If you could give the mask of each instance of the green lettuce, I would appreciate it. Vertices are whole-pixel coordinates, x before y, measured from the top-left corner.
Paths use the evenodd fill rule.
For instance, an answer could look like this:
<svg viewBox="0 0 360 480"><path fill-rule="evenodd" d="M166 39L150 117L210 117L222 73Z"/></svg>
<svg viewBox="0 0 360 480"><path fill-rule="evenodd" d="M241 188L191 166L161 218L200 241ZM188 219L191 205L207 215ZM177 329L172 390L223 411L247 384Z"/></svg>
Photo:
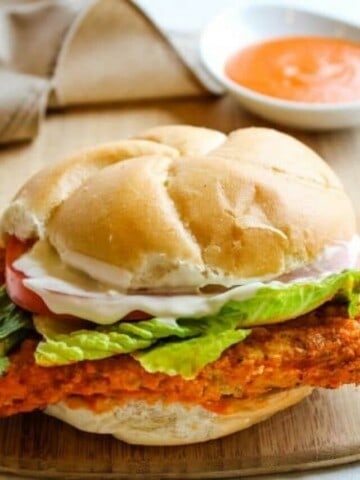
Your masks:
<svg viewBox="0 0 360 480"><path fill-rule="evenodd" d="M237 326L246 327L284 322L310 312L335 297L339 300L347 303L349 315L353 317L359 313L360 285L360 271L345 271L339 274L331 275L318 282L308 282L285 285L280 283L270 286L260 288L254 296L246 300L240 301L231 300L222 307L218 315L229 319L233 318Z"/></svg>
<svg viewBox="0 0 360 480"><path fill-rule="evenodd" d="M233 319L219 319L215 323L211 317L202 320L182 319L170 319L154 318L150 320L135 322L119 322L113 325L97 327L92 330L75 330L64 334L63 322L45 317L36 317L35 326L47 339L39 343L35 353L36 364L46 367L57 365L64 365L85 360L97 360L119 354L136 352L134 356L148 372L162 372L172 375L180 374L185 378L192 378L207 364L218 359L226 348L245 339L251 330L237 330ZM66 330L71 323L67 323Z"/></svg>
<svg viewBox="0 0 360 480"><path fill-rule="evenodd" d="M85 360L96 360L124 353L131 353L145 370L152 373L161 372L170 375L179 375L188 379L193 378L208 364L217 360L227 348L244 340L252 331L248 327L282 322L302 315L315 309L329 300L334 299L347 303L350 317L359 315L360 283L360 271L346 271L339 274L335 274L316 282L308 282L286 285L279 282L259 289L253 297L240 301L230 300L216 314L198 318L163 319L155 318L138 322L122 322L109 326L95 326L89 322L80 321L78 327L70 322L47 319L35 320L35 326L45 338L38 346L35 354L36 362L42 366L62 365Z"/></svg>
<svg viewBox="0 0 360 480"><path fill-rule="evenodd" d="M64 365L85 360L96 360L106 358L114 355L132 352L149 347L162 338L187 338L200 334L200 325L183 325L174 319L164 319L156 318L149 320L137 322L119 322L113 325L97 327L91 330L78 330L68 333L61 331L63 322L42 317L35 319L35 327L45 335L45 340L39 343L35 353L36 363L43 366ZM56 325L59 325L61 333L56 332ZM52 324L51 329L46 325L47 321ZM41 321L42 326L38 328Z"/></svg>
<svg viewBox="0 0 360 480"><path fill-rule="evenodd" d="M238 329L236 330L224 330L218 334L208 333L202 336L187 340L166 342L148 350L136 352L133 356L137 359L146 371L152 373L160 372L169 375L179 375L186 379L192 379L208 364L217 360L225 350L231 346L244 340L251 332L252 330Z"/></svg>
<svg viewBox="0 0 360 480"><path fill-rule="evenodd" d="M0 289L0 377L5 371L9 364L6 354L14 347L20 343L28 334L32 328L31 316L27 313L15 305L8 296L4 285Z"/></svg>

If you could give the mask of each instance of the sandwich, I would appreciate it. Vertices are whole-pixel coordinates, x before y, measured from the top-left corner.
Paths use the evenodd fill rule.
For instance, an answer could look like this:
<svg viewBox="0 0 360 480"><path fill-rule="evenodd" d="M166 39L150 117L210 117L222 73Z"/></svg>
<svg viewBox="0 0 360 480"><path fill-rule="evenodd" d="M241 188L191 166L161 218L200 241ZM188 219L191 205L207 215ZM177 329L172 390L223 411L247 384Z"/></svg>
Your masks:
<svg viewBox="0 0 360 480"><path fill-rule="evenodd" d="M176 445L207 441L244 429L306 398L315 387L333 388L360 383L360 241L357 235L353 207L337 176L315 152L288 135L266 128L244 128L227 135L213 130L188 126L161 126L134 137L82 151L37 173L17 194L3 214L1 222L2 237L0 307L0 413L2 417L39 409L87 432L111 434L122 441L146 445Z"/></svg>

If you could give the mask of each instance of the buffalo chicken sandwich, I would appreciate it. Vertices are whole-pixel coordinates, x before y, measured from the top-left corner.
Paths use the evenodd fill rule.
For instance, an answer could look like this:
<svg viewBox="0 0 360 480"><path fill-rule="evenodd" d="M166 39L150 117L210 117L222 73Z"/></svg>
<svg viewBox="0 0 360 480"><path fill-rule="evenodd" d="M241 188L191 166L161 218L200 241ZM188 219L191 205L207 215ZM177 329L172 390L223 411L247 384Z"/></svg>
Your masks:
<svg viewBox="0 0 360 480"><path fill-rule="evenodd" d="M356 234L353 208L338 178L316 153L286 134L262 128L243 128L227 136L217 131L185 126L169 126L151 129L133 139L97 146L42 170L24 186L4 212L1 225L3 244L3 277L0 298L0 417L40 409L87 432L108 433L127 442L152 445L173 445L205 441L244 429L302 400L316 387L334 388L360 382L359 269L360 240Z"/></svg>

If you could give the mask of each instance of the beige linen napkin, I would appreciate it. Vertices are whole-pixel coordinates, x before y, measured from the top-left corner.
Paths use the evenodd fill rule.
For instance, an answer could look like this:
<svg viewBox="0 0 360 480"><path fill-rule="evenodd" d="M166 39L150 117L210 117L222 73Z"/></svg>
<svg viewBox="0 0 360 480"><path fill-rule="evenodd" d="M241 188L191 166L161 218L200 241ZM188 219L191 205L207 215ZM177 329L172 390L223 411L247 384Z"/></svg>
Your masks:
<svg viewBox="0 0 360 480"><path fill-rule="evenodd" d="M0 11L0 143L29 139L36 135L47 106L60 107L70 105L206 94L210 91L216 91L216 87L205 75L195 57L193 48L176 48L169 39L133 1L124 0L9 0L1 2Z"/></svg>

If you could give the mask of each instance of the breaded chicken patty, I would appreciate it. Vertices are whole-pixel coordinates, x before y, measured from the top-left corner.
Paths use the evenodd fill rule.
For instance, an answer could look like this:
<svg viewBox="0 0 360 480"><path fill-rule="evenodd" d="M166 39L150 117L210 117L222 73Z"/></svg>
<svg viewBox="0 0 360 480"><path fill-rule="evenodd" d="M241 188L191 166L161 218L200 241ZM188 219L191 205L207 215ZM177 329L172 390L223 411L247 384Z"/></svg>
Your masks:
<svg viewBox="0 0 360 480"><path fill-rule="evenodd" d="M79 397L95 410L105 410L130 398L140 398L152 402L160 399L164 402L182 402L190 405L199 404L210 410L227 413L238 407L238 401L261 400L262 396L272 392L304 385L316 387L336 388L344 384L360 384L360 320L348 318L345 308L337 305L327 305L295 320L279 325L253 328L246 340L226 350L219 360L206 366L194 380L186 380L181 377L147 373L136 360L128 355L121 355L98 361L86 361L65 366L45 368L34 364L34 351L38 340L26 340L18 351L11 356L11 365L7 373L0 380L0 415L5 416L44 408L65 399L74 407Z"/></svg>

